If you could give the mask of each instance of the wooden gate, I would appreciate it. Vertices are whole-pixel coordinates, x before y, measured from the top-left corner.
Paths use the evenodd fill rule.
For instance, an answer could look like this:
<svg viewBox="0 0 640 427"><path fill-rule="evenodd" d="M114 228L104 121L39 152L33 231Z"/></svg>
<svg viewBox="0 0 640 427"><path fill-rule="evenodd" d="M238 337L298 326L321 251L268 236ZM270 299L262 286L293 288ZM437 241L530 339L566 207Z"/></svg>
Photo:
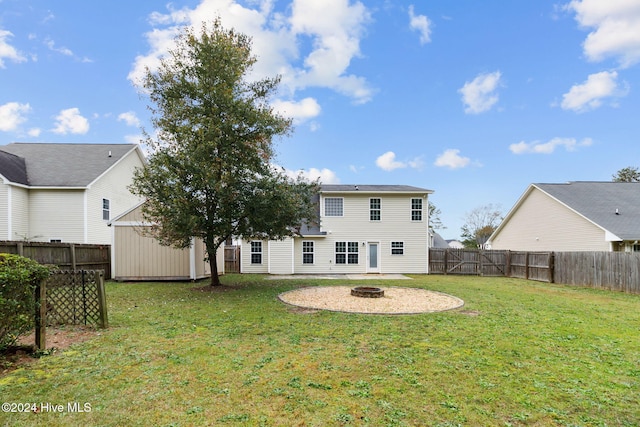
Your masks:
<svg viewBox="0 0 640 427"><path fill-rule="evenodd" d="M460 249L430 248L430 274L437 274L474 275L491 276L504 276L507 274L506 270L508 253L504 251L493 251L485 250L481 251L472 249Z"/></svg>
<svg viewBox="0 0 640 427"><path fill-rule="evenodd" d="M240 273L241 247L234 245L224 245L224 251L225 273Z"/></svg>

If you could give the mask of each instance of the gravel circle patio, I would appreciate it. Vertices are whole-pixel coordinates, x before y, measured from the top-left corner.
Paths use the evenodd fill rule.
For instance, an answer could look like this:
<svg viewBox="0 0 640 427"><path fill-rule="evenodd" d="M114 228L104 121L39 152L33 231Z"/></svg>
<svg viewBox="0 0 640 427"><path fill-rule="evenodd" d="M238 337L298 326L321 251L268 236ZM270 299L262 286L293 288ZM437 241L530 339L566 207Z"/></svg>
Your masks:
<svg viewBox="0 0 640 427"><path fill-rule="evenodd" d="M306 287L282 293L277 298L285 304L306 309L366 314L413 314L437 312L456 309L464 306L464 301L459 298L439 292L416 288L394 287L378 287L384 291L384 296L380 298L364 298L351 295L351 289L355 286L325 286L323 287Z"/></svg>

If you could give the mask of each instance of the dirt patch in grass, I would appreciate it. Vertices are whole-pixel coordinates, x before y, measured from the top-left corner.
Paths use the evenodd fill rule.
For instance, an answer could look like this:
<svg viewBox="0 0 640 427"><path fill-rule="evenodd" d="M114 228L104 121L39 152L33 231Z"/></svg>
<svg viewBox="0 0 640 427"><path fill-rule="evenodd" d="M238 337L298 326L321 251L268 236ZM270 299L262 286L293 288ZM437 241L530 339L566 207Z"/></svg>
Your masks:
<svg viewBox="0 0 640 427"><path fill-rule="evenodd" d="M82 326L67 326L63 327L48 327L46 331L46 350L38 350L35 346L35 331L20 337L15 346L11 346L0 353L0 376L32 362L41 356L53 354L66 349L75 344L87 341L99 335L100 331L92 327Z"/></svg>

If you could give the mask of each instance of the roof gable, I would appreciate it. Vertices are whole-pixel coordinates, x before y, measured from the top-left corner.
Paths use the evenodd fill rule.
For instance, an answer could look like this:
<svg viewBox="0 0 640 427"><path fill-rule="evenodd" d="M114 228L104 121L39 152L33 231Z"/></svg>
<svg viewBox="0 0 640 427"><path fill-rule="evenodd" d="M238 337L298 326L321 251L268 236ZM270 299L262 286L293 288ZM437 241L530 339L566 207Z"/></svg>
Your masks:
<svg viewBox="0 0 640 427"><path fill-rule="evenodd" d="M0 151L21 157L25 163L28 185L36 187L86 187L130 152L138 147L134 144L66 144L44 143L14 143L0 147ZM0 173L9 179L4 172L4 165L0 162ZM14 183L26 183L11 179Z"/></svg>

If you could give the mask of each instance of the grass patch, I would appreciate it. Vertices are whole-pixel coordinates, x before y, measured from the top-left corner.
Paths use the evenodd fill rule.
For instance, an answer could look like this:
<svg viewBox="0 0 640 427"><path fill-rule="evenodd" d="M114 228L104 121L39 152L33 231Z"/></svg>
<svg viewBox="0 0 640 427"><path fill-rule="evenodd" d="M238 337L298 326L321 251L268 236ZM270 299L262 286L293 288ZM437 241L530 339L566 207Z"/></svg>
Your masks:
<svg viewBox="0 0 640 427"><path fill-rule="evenodd" d="M28 402L57 404L90 403L90 412L0 413L0 425L25 426L121 426L181 426L214 425L269 426L446 426L465 425L528 426L633 426L640 417L639 397L640 381L640 296L501 278L438 276L415 276L413 281L384 282L384 286L412 286L449 293L465 300L465 307L455 311L405 316L377 316L328 312L299 312L277 301L277 294L302 286L337 284L328 280L266 280L260 275L230 275L222 278L226 289L212 292L196 291L192 283L107 283L107 293L111 328L94 339L49 356L0 377L0 394L4 402Z"/></svg>

